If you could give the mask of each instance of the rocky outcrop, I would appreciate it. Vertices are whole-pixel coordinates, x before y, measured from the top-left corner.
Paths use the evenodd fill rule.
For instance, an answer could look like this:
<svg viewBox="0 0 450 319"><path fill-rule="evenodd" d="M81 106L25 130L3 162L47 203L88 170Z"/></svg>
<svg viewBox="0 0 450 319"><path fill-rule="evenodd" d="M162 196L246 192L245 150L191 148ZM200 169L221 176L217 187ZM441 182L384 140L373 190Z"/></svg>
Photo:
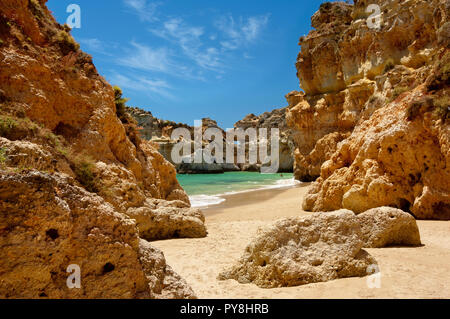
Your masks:
<svg viewBox="0 0 450 319"><path fill-rule="evenodd" d="M306 217L290 218L278 221L272 226L259 232L257 236L249 245L238 263L231 269L220 274L219 280L234 279L243 284L252 283L264 288L295 286L311 283L327 281L339 278L368 275L368 267L377 263L366 251L362 250L363 242L360 224L351 211L343 210L337 212L327 213L318 213Z"/></svg>
<svg viewBox="0 0 450 319"><path fill-rule="evenodd" d="M166 264L164 255L161 251L150 245L147 241L140 239L140 255L139 259L151 290L151 296L155 299L196 299L196 297L190 286L179 275L174 272L170 266Z"/></svg>
<svg viewBox="0 0 450 319"><path fill-rule="evenodd" d="M191 208L185 203L181 201L172 201L170 202L152 199L147 201L145 206L138 208L131 208L127 211L127 215L136 220L137 225L139 229L141 237L147 240L155 240L184 237L191 238L199 238L207 236L205 225L205 219L201 211L197 209Z"/></svg>
<svg viewBox="0 0 450 319"><path fill-rule="evenodd" d="M268 138L270 142L270 130L274 128L278 128L280 133L279 148L280 146L279 155L279 172L292 172L294 163L294 145L291 131L288 127L286 121L286 108L282 108L280 109L276 109L270 112L266 112L258 116L251 114L248 115L243 119L235 123L234 127L245 130L249 128L256 128L254 129L266 128L268 132ZM251 170L252 166L241 165L242 170ZM259 171L261 164L261 159L259 159L257 166L255 169ZM269 142L268 149L271 147Z"/></svg>
<svg viewBox="0 0 450 319"><path fill-rule="evenodd" d="M295 162L294 167L294 173L296 178L302 181L313 181L319 177L322 164L336 151L338 143L347 138L358 121L358 116L374 91L374 85L368 81L361 80L343 91L314 95L310 95L293 91L286 96L287 100L291 102L287 115L287 122L293 131L293 140L295 145L294 158Z"/></svg>
<svg viewBox="0 0 450 319"><path fill-rule="evenodd" d="M0 84L3 96L1 121L3 129L0 135L12 142L20 140L35 144L54 160L44 169L65 173L79 181L80 185L99 194L114 206L120 212L124 214L129 207L140 207L145 204L145 198L154 198L166 200L179 200L189 203L188 197L177 182L175 169L161 157L151 144L136 138L136 128L120 120L117 116L113 89L96 71L91 58L86 54L78 50L78 46L68 32L68 29L57 24L45 6L45 1L38 2L18 1L9 0L2 3L1 35L3 43L0 49ZM15 6L22 9L21 14L35 21L31 25L44 43L33 41L28 27L24 27L15 15L10 12L10 8ZM9 146L5 146L10 166L14 167L13 158L17 159L17 153ZM27 163L27 168L43 169L40 164ZM86 185L86 177L90 177L92 185ZM42 158L42 153L35 156Z"/></svg>
<svg viewBox="0 0 450 319"><path fill-rule="evenodd" d="M140 133L143 139L148 140L157 139L161 139L165 138L170 139L173 131L178 128L186 128L191 131L193 136L193 127L183 123L176 123L172 121L164 120L154 117L152 113L141 109L136 107L127 107L126 112L132 116L136 121L139 128Z"/></svg>
<svg viewBox="0 0 450 319"><path fill-rule="evenodd" d="M136 107L126 109L126 112L136 121L139 128L140 136L144 139L152 142L165 159L174 165L179 174L219 174L230 171L236 171L240 170L238 166L233 163L226 163L225 157L221 159L223 163L216 162L210 163L206 162L204 158L201 163L194 163L184 159L182 163L175 162L172 157L172 151L175 145L183 141L172 139L172 134L175 129L182 128L187 129L190 134L190 139L182 142L189 144L192 152L194 152L194 134L195 128L186 124L159 119L153 116L151 112L145 111ZM209 128L217 128L225 134L223 130L217 125L217 122L205 117L202 121L202 134ZM205 149L211 142L202 139L202 149ZM224 155L225 153L225 147L224 145Z"/></svg>
<svg viewBox="0 0 450 319"><path fill-rule="evenodd" d="M294 129L295 155L295 176L302 180L316 180L303 203L304 210L331 211L344 208L360 213L374 207L389 206L400 208L411 213L417 218L450 219L450 168L448 98L450 58L446 38L450 6L446 0L421 1L370 1L381 6L382 22L379 29L371 28L367 21L371 13L366 13L367 1L356 1L354 6L341 3L324 3L312 19L314 30L299 40L302 48L297 61L297 69L303 93L293 92L287 96L290 105L287 116L287 123Z"/></svg>
<svg viewBox="0 0 450 319"><path fill-rule="evenodd" d="M150 140L157 145L159 152L170 162L175 165L178 173L183 174L191 174L222 173L232 171L260 171L261 167L261 159L255 164L249 164L249 142L246 143L245 155L246 163L226 163L226 146L227 140L223 140L224 149L223 151L224 157L216 162L208 163L204 160L200 163L191 163L187 161L180 163L175 163L172 158L172 151L175 146L181 140L171 140L172 132L178 128L186 128L190 133L191 139L185 142L190 144L192 151L194 150L194 132L195 128L186 124L172 122L155 118L150 112L135 108L127 108L127 112L136 120L141 137L146 140ZM257 129L262 128L267 128L270 139L270 128L278 128L280 132L279 172L292 172L294 160L293 155L294 145L291 137L291 133L286 123L286 108L280 108L270 112L266 112L258 116L250 114L243 119L235 123L234 127L244 129L253 128ZM202 134L209 128L218 128L222 133L225 138L226 132L217 125L217 122L205 117L202 121ZM210 145L211 141L202 139L202 149L206 148ZM235 149L235 157L237 153L237 149ZM270 142L268 147L270 151Z"/></svg>
<svg viewBox="0 0 450 319"><path fill-rule="evenodd" d="M138 232L147 232L147 228L138 229L130 217L141 220L161 215L170 222L157 222L153 228L170 226L172 230L147 239L187 236L198 237L207 235L200 210L189 209L189 199L177 181L175 168L160 155L151 143L140 140L136 125L121 112L115 91L97 72L90 56L79 50L79 46L70 35L70 28L57 24L45 5L46 1L4 0L0 4L0 174L3 182L0 207L2 252L4 265L1 274L1 293L8 297L39 297L42 289L42 296L61 297L141 297L189 296L188 288L177 291L175 280L185 285L166 265L161 254L154 251L147 253L146 272L142 269ZM84 288L77 292L67 292L61 280L67 262L73 260L82 264L87 276ZM53 232L57 229L60 239L51 239ZM40 191L41 184L50 194ZM32 270L29 265L34 263L38 265ZM140 208L144 216L137 216ZM152 199L159 203L156 208ZM101 275L103 265L106 273Z"/></svg>
<svg viewBox="0 0 450 319"><path fill-rule="evenodd" d="M365 248L380 248L393 245L412 246L417 246L421 245L420 233L416 221L413 216L401 210L388 207L379 207L367 211L356 216L361 226L362 232L362 237Z"/></svg>
<svg viewBox="0 0 450 319"><path fill-rule="evenodd" d="M57 174L51 175L34 171L19 173L0 174L0 298L193 298L194 294L187 284L166 265L163 254L140 238L134 221L115 211L113 207L98 196L76 186L74 179ZM65 270L72 264L81 267L80 289L68 289L67 280L70 274Z"/></svg>

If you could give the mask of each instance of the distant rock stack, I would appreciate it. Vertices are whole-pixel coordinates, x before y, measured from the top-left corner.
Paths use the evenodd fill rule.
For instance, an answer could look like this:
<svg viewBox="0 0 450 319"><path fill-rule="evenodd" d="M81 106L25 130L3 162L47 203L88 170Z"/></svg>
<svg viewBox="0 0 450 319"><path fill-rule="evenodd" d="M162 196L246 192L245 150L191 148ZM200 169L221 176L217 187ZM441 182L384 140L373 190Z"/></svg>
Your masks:
<svg viewBox="0 0 450 319"><path fill-rule="evenodd" d="M244 129L253 128L257 129L262 128L266 128L268 132L268 137L270 142L270 130L274 128L279 129L280 134L279 167L279 172L293 172L294 158L294 146L291 129L287 126L286 119L286 112L287 108L279 108L281 109L276 109L270 112L266 112L258 116L251 114L248 115L243 119L235 123L234 127ZM253 167L248 165L241 165L242 170L249 170L253 169L259 171L261 166L260 162ZM270 149L270 143L267 148Z"/></svg>
<svg viewBox="0 0 450 319"><path fill-rule="evenodd" d="M203 161L202 163L175 163L172 158L172 149L179 141L171 139L172 133L176 128L184 128L188 129L192 137L194 136L194 127L186 124L159 119L153 116L152 113L135 107L132 108L128 107L127 112L136 120L142 138L149 140L156 144L160 153L170 162L176 167L178 173L200 174L215 173L221 173L233 171L252 171L259 172L261 168L261 161L253 165L238 163L226 163L226 140L224 140L224 149L222 163L207 163ZM269 133L271 128L278 128L280 131L280 163L279 172L293 172L293 154L294 146L290 130L287 126L286 121L286 108L282 108L271 111L258 116L251 114L247 115L244 119L237 122L234 126L236 128L241 128L245 130L249 128L267 128ZM203 118L202 123L203 133L209 128L218 128L226 137L226 132L218 126L217 122L209 118ZM203 149L209 145L210 141L203 140ZM246 161L249 158L248 153L249 149L247 140L246 149ZM191 139L191 149L194 150L194 143ZM270 143L268 147L270 150Z"/></svg>

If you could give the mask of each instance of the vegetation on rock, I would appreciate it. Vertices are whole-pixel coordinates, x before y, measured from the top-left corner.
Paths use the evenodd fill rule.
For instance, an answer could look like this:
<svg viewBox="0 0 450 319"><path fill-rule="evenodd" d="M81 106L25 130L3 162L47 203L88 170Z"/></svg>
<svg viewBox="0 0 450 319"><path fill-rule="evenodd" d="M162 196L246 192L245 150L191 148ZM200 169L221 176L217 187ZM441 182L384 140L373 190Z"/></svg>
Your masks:
<svg viewBox="0 0 450 319"><path fill-rule="evenodd" d="M128 119L128 117L126 111L126 103L128 100L127 98L123 98L123 93L120 87L114 85L113 90L114 88L114 92L116 111L117 116L122 122L123 123L127 123Z"/></svg>
<svg viewBox="0 0 450 319"><path fill-rule="evenodd" d="M54 38L54 41L58 44L62 51L65 55L69 53L70 52L75 52L79 50L80 49L80 45L76 42L70 34L68 30L70 30L70 27L69 29L65 28L65 29L58 31Z"/></svg>
<svg viewBox="0 0 450 319"><path fill-rule="evenodd" d="M95 175L93 171L95 166L94 161L90 156L81 154L77 155L71 154L71 162L72 168L76 176L77 181L88 191L92 193L96 193L99 191L95 179Z"/></svg>

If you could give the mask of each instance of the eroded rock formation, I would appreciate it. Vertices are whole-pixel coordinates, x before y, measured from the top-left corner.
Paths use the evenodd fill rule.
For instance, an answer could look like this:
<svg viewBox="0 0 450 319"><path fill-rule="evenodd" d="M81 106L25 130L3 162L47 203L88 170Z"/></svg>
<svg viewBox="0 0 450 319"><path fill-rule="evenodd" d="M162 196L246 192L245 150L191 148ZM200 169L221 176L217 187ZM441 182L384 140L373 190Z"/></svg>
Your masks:
<svg viewBox="0 0 450 319"><path fill-rule="evenodd" d="M147 234L150 223L154 229L151 236L141 236L148 239L188 236L201 237L206 235L203 215L199 210L190 208L189 199L177 181L175 168L160 155L151 143L140 139L134 124L125 117L120 117L113 88L98 74L90 56L79 50L79 46L71 36L69 27L58 25L45 5L46 1L5 0L0 3L0 172L1 186L0 219L2 264L0 276L0 295L7 297L171 297L188 297L193 295L183 282L177 289L178 278L165 263L163 256L155 250L142 252L149 245L139 243L138 231ZM68 263L81 263L85 284L80 292L68 292L62 280ZM108 263L114 265L113 270L101 275L101 268ZM56 230L59 237L49 240L48 230ZM133 219L146 220L136 226ZM172 231L157 231L158 226ZM157 219L154 225L147 217Z"/></svg>
<svg viewBox="0 0 450 319"><path fill-rule="evenodd" d="M113 207L102 198L75 185L75 181L67 176L30 171L19 174L0 174L0 298L175 298L193 298L194 294L185 281L175 274L165 262L163 254L140 238L134 221L122 214L116 212ZM69 275L66 270L69 265L78 265L81 271L80 289L69 289L67 283Z"/></svg>
<svg viewBox="0 0 450 319"><path fill-rule="evenodd" d="M401 210L389 207L379 207L367 211L356 216L362 228L362 236L365 248L380 248L392 245L413 246L417 246L421 245L420 233L416 221L413 216Z"/></svg>
<svg viewBox="0 0 450 319"><path fill-rule="evenodd" d="M347 277L364 276L368 274L368 266L377 264L374 258L362 249L363 245L361 227L353 212L344 210L328 213L317 213L310 216L284 219L277 222L272 226L260 231L246 249L244 254L234 267L220 274L219 280L234 279L243 284L252 283L264 288L269 288L295 286Z"/></svg>
<svg viewBox="0 0 450 319"><path fill-rule="evenodd" d="M304 93L292 92L287 97L289 104L287 122L294 129L295 155L295 176L302 180L317 180L303 203L304 210L331 211L344 208L360 213L374 207L391 206L411 212L417 218L450 219L450 174L449 81L450 59L448 35L450 4L448 0L380 1L369 1L355 1L355 5L340 3L324 3L312 19L314 30L299 40L302 48L297 61L298 76ZM366 12L367 5L376 3L381 7L382 21L379 29L371 28L367 21L370 14Z"/></svg>

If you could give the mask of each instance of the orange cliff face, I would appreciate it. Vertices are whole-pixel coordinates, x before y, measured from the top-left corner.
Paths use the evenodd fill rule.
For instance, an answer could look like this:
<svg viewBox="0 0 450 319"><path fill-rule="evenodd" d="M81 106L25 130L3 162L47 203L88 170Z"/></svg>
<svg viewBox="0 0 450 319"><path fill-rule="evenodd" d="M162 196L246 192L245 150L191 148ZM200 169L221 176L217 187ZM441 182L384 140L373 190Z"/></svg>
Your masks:
<svg viewBox="0 0 450 319"><path fill-rule="evenodd" d="M398 1L355 1L355 5L340 3L325 3L312 18L313 31L300 39L301 50L296 64L303 93L292 92L286 96L290 105L287 115L287 123L293 130L295 146L295 174L298 179L306 181L316 180L303 204L304 210L329 211L345 208L359 213L377 206L393 206L408 211L418 218L433 219L450 219L450 169L449 86L450 58L449 47L450 22L450 3L444 0L418 1ZM368 4L378 4L382 15L380 29L370 28L367 22L370 13L365 13Z"/></svg>
<svg viewBox="0 0 450 319"><path fill-rule="evenodd" d="M44 5L33 7L29 1L2 1L0 8L3 14L1 57L0 89L9 102L4 108L16 116L22 115L43 126L67 141L74 153L82 152L97 162L102 162L111 167L112 172L125 169L136 182L144 185L136 195L165 199L179 199L189 202L176 180L174 171L164 166L153 168L152 163L159 165L155 159L159 156L146 146L147 155L139 145L134 145L128 136L125 128L117 117L114 102L114 94L112 88L97 72L90 56L79 50L78 46L65 28L57 24ZM164 171L164 177L153 172L159 168ZM28 27L22 27L23 20ZM40 40L35 43L34 38Z"/></svg>
<svg viewBox="0 0 450 319"><path fill-rule="evenodd" d="M188 297L194 294L180 278L181 285L176 286L177 274L156 266L165 263L163 256L145 243L140 243L140 237L147 240L177 237L202 237L206 235L203 215L199 210L190 208L189 199L177 181L175 168L163 158L150 143L139 139L132 121L122 121L117 117L113 89L97 72L90 56L79 50L79 46L70 35L70 30L56 22L47 8L44 0L2 0L0 4L0 264L0 296L7 297L153 297ZM65 285L65 263L73 260L87 266L94 274L81 292L68 291ZM120 274L126 272L131 266L140 283L132 286L121 282ZM102 277L102 268L107 263L115 264L114 280ZM110 250L114 242L123 246L123 252L113 256ZM99 290L99 286L106 287L118 284L121 289ZM39 270L39 275L24 265L33 263ZM48 238L48 229L59 234L54 238ZM18 243L14 249L4 249L12 243ZM32 280L27 281L26 271L31 272ZM48 205L39 200L48 196ZM79 252L73 247L84 247ZM59 250L60 254L54 254L53 250ZM77 228L86 230L78 233ZM165 285L164 280L173 282ZM87 246L97 247L95 251ZM85 214L86 218L77 215Z"/></svg>

